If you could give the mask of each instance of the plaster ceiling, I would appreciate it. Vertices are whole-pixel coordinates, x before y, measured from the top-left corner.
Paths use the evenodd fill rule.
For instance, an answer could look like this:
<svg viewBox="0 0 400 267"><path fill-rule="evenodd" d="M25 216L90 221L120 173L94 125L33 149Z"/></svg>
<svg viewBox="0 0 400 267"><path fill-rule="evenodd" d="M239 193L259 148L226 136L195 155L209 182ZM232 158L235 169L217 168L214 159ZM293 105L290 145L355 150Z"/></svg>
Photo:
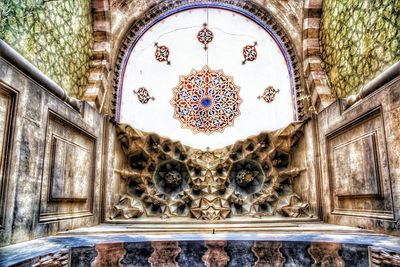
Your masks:
<svg viewBox="0 0 400 267"><path fill-rule="evenodd" d="M290 74L290 66L283 50L269 29L238 13L224 9L203 7L187 10L168 16L148 29L131 47L125 59L120 85L117 122L129 124L135 128L180 141L186 145L201 149L213 149L220 148L264 131L274 130L286 126L296 118L293 94L293 83ZM218 81L225 81L226 85L222 86ZM204 76L204 69L209 72ZM201 80L195 82L196 77Z"/></svg>

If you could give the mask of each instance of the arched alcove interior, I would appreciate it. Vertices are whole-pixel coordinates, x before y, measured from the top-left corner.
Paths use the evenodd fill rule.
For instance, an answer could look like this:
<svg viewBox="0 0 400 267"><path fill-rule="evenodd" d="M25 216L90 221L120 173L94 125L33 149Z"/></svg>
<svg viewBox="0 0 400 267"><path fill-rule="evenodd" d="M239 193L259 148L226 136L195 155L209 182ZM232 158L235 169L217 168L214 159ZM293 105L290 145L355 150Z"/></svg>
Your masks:
<svg viewBox="0 0 400 267"><path fill-rule="evenodd" d="M115 109L116 135L120 142L123 154L121 161L116 161L115 168L119 186L108 189L119 194L119 200L115 202L109 214L112 221L140 220L146 222L147 217L171 218L170 223L178 223L182 220L252 220L256 215L272 222L278 217L312 217L312 211L293 185L304 172L303 162L298 162L292 158L304 158L305 149L300 149L301 155L293 156L304 129L304 122L295 122L303 117L298 98L302 97L296 53L283 30L263 8L258 9L238 0L235 5L211 2L194 4L170 5L166 2L161 3L146 13L144 17L133 24L121 46L121 52L117 57L115 76Z"/></svg>
<svg viewBox="0 0 400 267"><path fill-rule="evenodd" d="M115 118L117 124L127 124L142 131L155 133L198 149L218 149L261 132L280 129L299 118L296 95L298 88L296 84L292 59L276 32L252 14L236 7L210 4L204 5L199 4L172 9L141 29L133 39L125 54L119 71Z"/></svg>

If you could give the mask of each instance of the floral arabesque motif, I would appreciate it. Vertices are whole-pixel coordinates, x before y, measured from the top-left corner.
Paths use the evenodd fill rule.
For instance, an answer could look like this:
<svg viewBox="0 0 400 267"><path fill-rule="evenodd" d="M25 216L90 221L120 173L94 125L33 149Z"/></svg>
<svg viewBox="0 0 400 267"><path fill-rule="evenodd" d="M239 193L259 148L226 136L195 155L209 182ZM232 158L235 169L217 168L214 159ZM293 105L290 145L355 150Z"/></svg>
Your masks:
<svg viewBox="0 0 400 267"><path fill-rule="evenodd" d="M228 126L232 125L235 118L239 116L239 107L241 100L239 96L239 88L233 83L233 79L224 75L223 71L213 71L206 66L200 71L193 71L187 76L181 77L179 84L174 90L174 95L171 102L175 110L175 117L180 120L183 127L187 127L197 132L203 132L209 134L217 131L222 132Z"/></svg>
<svg viewBox="0 0 400 267"><path fill-rule="evenodd" d="M252 45L248 45L244 46L242 53L244 58L244 60L242 62L243 65L246 64L247 61L253 61L257 59L257 49L256 51L257 42L253 42L255 43Z"/></svg>
<svg viewBox="0 0 400 267"><path fill-rule="evenodd" d="M263 99L265 102L270 103L274 100L276 95L279 91L279 89L276 89L271 86L269 86L264 90L263 94L257 97L259 99Z"/></svg>
<svg viewBox="0 0 400 267"><path fill-rule="evenodd" d="M155 57L157 61L162 62L166 62L168 66L169 65L172 63L169 60L169 56L170 54L169 49L167 46L163 45L158 45L158 43L155 43L156 50L155 53Z"/></svg>
<svg viewBox="0 0 400 267"><path fill-rule="evenodd" d="M207 23L204 23L203 25L203 29L198 32L197 37L198 41L204 45L204 50L207 50L208 48L208 46L207 45L213 40L214 36L212 31L207 27Z"/></svg>
<svg viewBox="0 0 400 267"><path fill-rule="evenodd" d="M155 98L151 96L150 95L147 89L143 87L140 87L137 91L133 90L133 93L137 95L138 101L143 104L145 104L149 102L149 100L155 100Z"/></svg>

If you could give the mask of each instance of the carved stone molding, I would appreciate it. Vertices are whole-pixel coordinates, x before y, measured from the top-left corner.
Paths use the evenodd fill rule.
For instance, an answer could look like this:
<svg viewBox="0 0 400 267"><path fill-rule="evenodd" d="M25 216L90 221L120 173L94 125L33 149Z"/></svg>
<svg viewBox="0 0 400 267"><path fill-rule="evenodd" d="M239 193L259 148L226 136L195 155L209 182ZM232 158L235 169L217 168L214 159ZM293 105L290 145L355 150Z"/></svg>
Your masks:
<svg viewBox="0 0 400 267"><path fill-rule="evenodd" d="M91 266L93 267L112 266L123 266L120 262L121 258L122 259L126 252L124 248L124 243L106 243L102 244L97 244L96 246L97 256Z"/></svg>
<svg viewBox="0 0 400 267"><path fill-rule="evenodd" d="M400 266L400 254L399 252L395 252L390 250L372 246L370 246L369 249L369 263L371 267L388 266Z"/></svg>
<svg viewBox="0 0 400 267"><path fill-rule="evenodd" d="M339 255L339 250L341 249L341 245L338 243L312 243L308 251L311 257L313 258L314 262L312 266L314 267L321 266L329 266L344 267L345 265L343 258Z"/></svg>
<svg viewBox="0 0 400 267"><path fill-rule="evenodd" d="M254 267L258 267L271 266L279 267L283 266L286 260L282 253L281 252L282 242L278 242L274 241L275 242L265 241L255 241L252 250L257 258L257 260L254 265Z"/></svg>
<svg viewBox="0 0 400 267"><path fill-rule="evenodd" d="M113 71L114 69L112 84L111 115L111 120L115 120L117 104L118 90L120 82L120 75L123 68L123 62L128 53L130 48L134 42L144 30L161 17L167 13L173 14L174 10L178 11L186 7L192 6L193 4L206 6L212 4L216 4L215 1L207 0L192 0L188 1L182 0L168 0L160 2L153 6L134 22L123 38L119 46L119 51L114 64ZM255 17L271 29L276 35L281 42L289 57L292 65L296 100L298 116L299 121L304 118L306 103L309 100L305 97L305 93L301 85L300 68L300 58L296 50L295 46L290 39L286 31L269 11L263 7L251 1L229 0L220 0L217 7L224 8L234 8L250 14Z"/></svg>
<svg viewBox="0 0 400 267"><path fill-rule="evenodd" d="M151 256L148 260L152 267L178 267L178 265L175 259L179 254L181 250L177 241L169 241L171 242L163 241L153 241L152 246L154 250Z"/></svg>
<svg viewBox="0 0 400 267"><path fill-rule="evenodd" d="M207 247L207 251L205 254L202 258L203 261L207 267L223 267L227 266L228 262L229 262L230 258L227 253L226 254L225 248L227 244L227 241L206 240L205 243Z"/></svg>

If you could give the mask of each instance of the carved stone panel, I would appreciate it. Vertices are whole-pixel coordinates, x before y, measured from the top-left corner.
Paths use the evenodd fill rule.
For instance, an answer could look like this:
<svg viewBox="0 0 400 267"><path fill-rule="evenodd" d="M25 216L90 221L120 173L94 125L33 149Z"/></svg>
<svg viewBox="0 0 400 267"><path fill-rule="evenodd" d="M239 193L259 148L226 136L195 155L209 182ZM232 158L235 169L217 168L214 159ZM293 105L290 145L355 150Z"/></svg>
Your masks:
<svg viewBox="0 0 400 267"><path fill-rule="evenodd" d="M95 137L52 112L49 115L46 142L44 169L44 173L42 182L40 214L39 222L46 222L92 215L94 186L94 178L95 148L96 142Z"/></svg>
<svg viewBox="0 0 400 267"><path fill-rule="evenodd" d="M92 156L89 150L83 147L55 135L53 137L52 153L53 152L52 158L51 183L50 192L49 196L51 201L84 201L88 198L90 177L91 173L91 169L86 167L92 165Z"/></svg>
<svg viewBox="0 0 400 267"><path fill-rule="evenodd" d="M377 196L381 195L380 184L381 180L379 171L379 167L377 155L376 132L370 132L365 135L358 138L337 146L333 148L333 173L337 174L350 179L337 179L337 186L336 193L338 197L345 196Z"/></svg>
<svg viewBox="0 0 400 267"><path fill-rule="evenodd" d="M389 176L386 154L386 148L381 108L375 108L354 120L340 126L335 130L327 135L327 149L329 181L331 186L332 210L332 214L349 215L355 215L388 219L393 219L393 211L390 186L390 174Z"/></svg>

